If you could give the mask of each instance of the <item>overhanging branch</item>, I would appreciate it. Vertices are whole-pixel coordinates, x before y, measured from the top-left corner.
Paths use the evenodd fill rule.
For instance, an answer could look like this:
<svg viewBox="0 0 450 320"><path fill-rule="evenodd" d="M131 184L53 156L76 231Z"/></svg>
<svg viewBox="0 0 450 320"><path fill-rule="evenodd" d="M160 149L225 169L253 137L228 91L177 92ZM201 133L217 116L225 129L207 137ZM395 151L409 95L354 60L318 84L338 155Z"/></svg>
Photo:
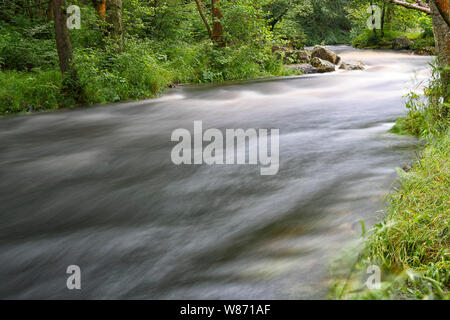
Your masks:
<svg viewBox="0 0 450 320"><path fill-rule="evenodd" d="M391 3L397 5L402 6L409 9L412 9L423 12L427 14L430 14L431 12L429 7L427 6L423 6L426 4L422 2L424 1L414 1L417 3L415 4L404 1L396 0L390 0ZM420 2L423 5L419 5Z"/></svg>

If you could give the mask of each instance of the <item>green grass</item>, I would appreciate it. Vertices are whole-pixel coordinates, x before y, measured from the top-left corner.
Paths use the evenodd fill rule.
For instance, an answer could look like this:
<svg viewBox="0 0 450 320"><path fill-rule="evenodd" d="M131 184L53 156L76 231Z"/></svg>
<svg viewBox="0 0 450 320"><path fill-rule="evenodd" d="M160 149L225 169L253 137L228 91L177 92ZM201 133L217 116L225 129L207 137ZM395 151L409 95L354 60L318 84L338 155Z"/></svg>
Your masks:
<svg viewBox="0 0 450 320"><path fill-rule="evenodd" d="M358 249L353 251L353 255L342 256L336 263L335 277L330 294L331 299L449 299L450 279L450 148L449 105L436 98L442 95L437 69L433 68L433 75L424 97L412 92L408 96L406 117L398 120L391 132L402 134L412 134L420 137L427 142L421 156L412 168L399 169L398 187L386 198L385 218L370 230ZM369 290L365 284L367 277L366 270L371 265L377 265L381 270L382 288ZM358 257L354 256L354 252L358 252Z"/></svg>
<svg viewBox="0 0 450 320"><path fill-rule="evenodd" d="M399 171L400 185L396 192L388 196L387 214L384 220L375 226L365 242L360 256L353 268L351 276L343 275L334 283L330 297L337 299L427 299L431 298L442 299L449 299L450 280L450 198L449 194L450 186L450 131L430 142L428 147L423 152L422 157L409 172ZM383 282L381 288L377 290L369 290L364 284L367 277L365 271L369 265L378 265L382 271L381 278Z"/></svg>
<svg viewBox="0 0 450 320"><path fill-rule="evenodd" d="M431 46L434 46L434 40L433 36L428 36L422 32L414 31L405 32L389 30L386 30L384 35L382 38L379 30L377 30L377 37L372 30L366 29L359 35L353 39L352 44L355 47L359 48L382 49L392 49L392 44L395 38L405 36L414 42L412 49L418 49Z"/></svg>
<svg viewBox="0 0 450 320"><path fill-rule="evenodd" d="M59 71L48 70L50 71L21 72L15 71L8 71L0 72L0 114L7 114L41 110L48 109L54 109L58 107L60 97L61 75Z"/></svg>
<svg viewBox="0 0 450 320"><path fill-rule="evenodd" d="M152 98L164 91L172 83L204 83L252 79L275 76L295 74L295 72L284 69L281 60L273 55L269 46L253 47L245 45L217 48L208 41L195 44L182 43L173 44L169 43L156 45L155 43L128 39L123 53L118 55L113 47L75 49L75 63L84 93L82 99L87 105ZM71 107L75 107L75 99L60 94L61 74L55 65L46 69L36 67L28 71L5 70L0 72L0 114L9 114Z"/></svg>

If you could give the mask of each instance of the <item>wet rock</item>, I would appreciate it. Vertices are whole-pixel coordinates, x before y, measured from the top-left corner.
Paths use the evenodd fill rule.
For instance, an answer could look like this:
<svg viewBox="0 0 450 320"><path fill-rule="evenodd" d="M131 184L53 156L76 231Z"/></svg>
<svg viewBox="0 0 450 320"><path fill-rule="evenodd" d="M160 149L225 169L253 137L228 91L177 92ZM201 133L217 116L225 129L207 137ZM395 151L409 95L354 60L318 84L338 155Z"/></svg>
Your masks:
<svg viewBox="0 0 450 320"><path fill-rule="evenodd" d="M321 59L317 57L313 57L311 61L311 65L316 68L318 73L332 72L336 70L336 66L332 63L328 61Z"/></svg>
<svg viewBox="0 0 450 320"><path fill-rule="evenodd" d="M303 74L310 74L317 73L317 68L313 67L311 64L305 63L301 63L303 64L295 64L286 66L286 68L293 70L299 71Z"/></svg>
<svg viewBox="0 0 450 320"><path fill-rule="evenodd" d="M364 70L365 68L364 64L358 61L358 62L353 63L347 62L342 62L340 66L339 65L339 69L348 70Z"/></svg>
<svg viewBox="0 0 450 320"><path fill-rule="evenodd" d="M315 46L313 50L312 49L311 57L314 58L319 58L323 60L327 61L333 64L337 64L339 63L341 59L337 54L330 50L324 47L320 46Z"/></svg>
<svg viewBox="0 0 450 320"><path fill-rule="evenodd" d="M398 37L394 39L394 41L392 45L392 49L397 50L401 50L410 49L410 47L414 44L413 41L412 41L405 36L401 36L403 37Z"/></svg>
<svg viewBox="0 0 450 320"><path fill-rule="evenodd" d="M429 46L427 47L420 48L416 50L415 50L414 54L419 55L427 56L428 55L436 55L436 52L435 47Z"/></svg>

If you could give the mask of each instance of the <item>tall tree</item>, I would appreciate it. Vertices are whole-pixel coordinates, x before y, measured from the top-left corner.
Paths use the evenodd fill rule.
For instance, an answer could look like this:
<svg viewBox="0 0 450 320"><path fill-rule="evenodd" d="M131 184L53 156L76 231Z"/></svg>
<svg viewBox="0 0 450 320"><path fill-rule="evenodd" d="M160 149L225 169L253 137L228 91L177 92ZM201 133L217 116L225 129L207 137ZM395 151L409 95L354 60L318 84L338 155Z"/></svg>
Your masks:
<svg viewBox="0 0 450 320"><path fill-rule="evenodd" d="M119 52L122 52L123 48L123 36L122 13L122 0L107 0L106 20L109 25L109 34L113 41L117 44Z"/></svg>
<svg viewBox="0 0 450 320"><path fill-rule="evenodd" d="M106 11L107 9L106 0L94 0L95 7L98 15L101 20L105 20L106 18Z"/></svg>
<svg viewBox="0 0 450 320"><path fill-rule="evenodd" d="M381 32L381 37L384 37L385 33L384 27L385 27L386 9L387 9L386 7L387 5L385 0L383 0L382 10L381 15L381 27L380 34Z"/></svg>
<svg viewBox="0 0 450 320"><path fill-rule="evenodd" d="M55 37L56 43L59 59L59 63L62 74L64 75L71 70L73 63L73 54L72 47L69 35L69 31L67 27L67 17L65 5L65 0L52 0L52 5L54 20Z"/></svg>
<svg viewBox="0 0 450 320"><path fill-rule="evenodd" d="M62 92L73 97L77 102L81 102L82 100L81 96L82 90L80 86L77 72L74 66L74 58L67 23L66 4L65 0L52 0L52 5L54 20L55 37L60 69L63 77L63 85Z"/></svg>
<svg viewBox="0 0 450 320"><path fill-rule="evenodd" d="M226 46L223 40L223 29L221 21L220 21L223 15L220 6L220 0L211 0L212 23L212 32L211 39L220 47Z"/></svg>
<svg viewBox="0 0 450 320"><path fill-rule="evenodd" d="M212 38L212 32L203 9L202 1L200 0L195 0L197 5L197 8L202 19L202 20L204 23L208 32L209 37Z"/></svg>
<svg viewBox="0 0 450 320"><path fill-rule="evenodd" d="M211 0L211 6L212 28L207 20L206 16L203 9L203 5L201 0L195 0L200 15L205 25L208 32L210 38L217 46L222 47L226 45L223 39L223 28L221 20L222 16L222 13L220 5L220 0Z"/></svg>
<svg viewBox="0 0 450 320"><path fill-rule="evenodd" d="M448 21L449 9L449 4L448 0L430 0L429 2L430 10L433 26L436 45L440 63L445 69L441 72L443 83L443 93L445 101L448 102L450 93L448 88L449 84L450 76L450 25Z"/></svg>
<svg viewBox="0 0 450 320"><path fill-rule="evenodd" d="M428 3L421 0L413 0L415 3L398 0L390 0L391 3L410 9L417 10L429 14L431 18L434 32L434 36L440 64L443 68L441 74L443 89L443 96L445 101L448 102L450 91L448 87L450 82L450 70L449 72L450 64L450 18L449 20L450 11L449 0L428 0Z"/></svg>

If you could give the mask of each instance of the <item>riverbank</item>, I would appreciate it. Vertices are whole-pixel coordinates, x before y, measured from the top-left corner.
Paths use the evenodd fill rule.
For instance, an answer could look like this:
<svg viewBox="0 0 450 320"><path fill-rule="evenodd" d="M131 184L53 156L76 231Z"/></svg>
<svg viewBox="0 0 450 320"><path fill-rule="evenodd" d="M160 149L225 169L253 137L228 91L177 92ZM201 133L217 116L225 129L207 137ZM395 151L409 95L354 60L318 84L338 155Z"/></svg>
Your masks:
<svg viewBox="0 0 450 320"><path fill-rule="evenodd" d="M32 68L0 71L0 115L75 108L81 105L85 106L153 98L164 92L168 88L180 84L219 83L231 80L247 80L268 77L294 75L301 74L296 70L290 70L284 67L280 59L271 53L269 48L258 48L259 55L252 54L254 47L246 46L217 48L207 41L197 44L181 46L168 45L158 50L150 43L128 41L125 46L125 50L121 55L117 55L113 48L108 47L104 50L84 49L75 51L75 59L83 93L78 98L81 104L72 97L62 92L62 78L59 69L49 67L54 65L54 57L50 57L49 65L42 65L43 61L28 61ZM13 59L12 55L4 57Z"/></svg>
<svg viewBox="0 0 450 320"><path fill-rule="evenodd" d="M450 217L450 131L448 118L439 118L438 114L445 114L442 108L449 108L444 104L439 107L434 106L429 102L417 109L421 97L411 94L407 106L409 111L406 118L398 120L392 131L401 134L410 133L418 135L427 141L420 157L411 168L407 166L398 171L399 175L398 187L387 198L386 216L380 223L376 224L360 246L358 257L345 257L337 264L341 266L354 262L349 268L351 272L335 273L336 278L332 287L330 298L337 299L450 299L450 235L449 231ZM381 286L369 289L367 283L369 275L375 269L368 269L372 266L381 271ZM431 85L428 92L436 88Z"/></svg>
<svg viewBox="0 0 450 320"><path fill-rule="evenodd" d="M448 193L450 186L450 137L448 132L430 143L423 152L422 157L411 170L400 172L400 187L396 192L388 196L389 205L386 210L386 218L374 227L373 231L364 243L360 256L349 277L344 275L335 283L330 297L340 299L449 299L450 262L449 257L449 216L450 201ZM364 283L368 279L367 269L371 264L380 267L382 283L380 289L369 290Z"/></svg>
<svg viewBox="0 0 450 320"><path fill-rule="evenodd" d="M234 81L254 80L297 75L334 72L340 69L349 71L365 70L363 62L342 60L340 56L326 47L318 45L310 49L295 50L291 48L274 46L265 56L266 62L260 61L256 62L248 61L243 64L235 65L231 60L217 68L214 73L208 66L212 61L200 65L190 64L184 61L184 67L178 69L173 65L173 61L158 62L152 55L141 53L133 65L130 61L124 61L130 54L123 58L118 56L120 68L116 70L111 68L103 69L97 67L102 64L102 58L83 62L79 61L79 75L81 80L83 91L80 98L85 103L77 104L73 97L66 96L62 87L62 78L59 70L45 70L35 69L28 71L0 71L0 115L28 113L69 109L81 106L91 106L117 102L137 101L156 97L165 92L167 88L171 88L182 85L214 83L219 84L225 84ZM222 48L208 47L217 54L236 55L241 55L240 51L246 48ZM78 52L77 56L80 60L87 59L83 52ZM201 55L200 51L195 54Z"/></svg>
<svg viewBox="0 0 450 320"><path fill-rule="evenodd" d="M376 34L370 30L366 30L352 40L352 47L363 49L378 49L387 50L391 49L396 50L409 50L418 55L435 55L435 41L433 35L419 32L407 32L385 31L384 35Z"/></svg>
<svg viewBox="0 0 450 320"><path fill-rule="evenodd" d="M180 86L161 98L139 102L78 109L71 112L49 112L34 116L2 117L1 122L2 165L0 186L3 248L0 253L0 274L15 274L0 288L0 298L73 298L73 292L67 289L65 267L74 263L83 266L84 287L79 298L176 299L319 299L328 297L327 264L337 251L359 234L359 220L375 221L380 200L389 189L395 175L392 168L411 159L415 144L414 138L386 134L392 120L403 114L402 99L406 85L413 86L412 75L416 74L419 81L427 78L429 58L405 54L355 50L350 47L333 48L344 61L361 58L368 66L368 70L235 83L230 85ZM201 119L205 128L280 128L280 172L271 178L259 176L259 166L175 166L170 155L177 142L169 142L174 129L183 128L192 132L193 121ZM106 279L117 279L112 288Z"/></svg>

